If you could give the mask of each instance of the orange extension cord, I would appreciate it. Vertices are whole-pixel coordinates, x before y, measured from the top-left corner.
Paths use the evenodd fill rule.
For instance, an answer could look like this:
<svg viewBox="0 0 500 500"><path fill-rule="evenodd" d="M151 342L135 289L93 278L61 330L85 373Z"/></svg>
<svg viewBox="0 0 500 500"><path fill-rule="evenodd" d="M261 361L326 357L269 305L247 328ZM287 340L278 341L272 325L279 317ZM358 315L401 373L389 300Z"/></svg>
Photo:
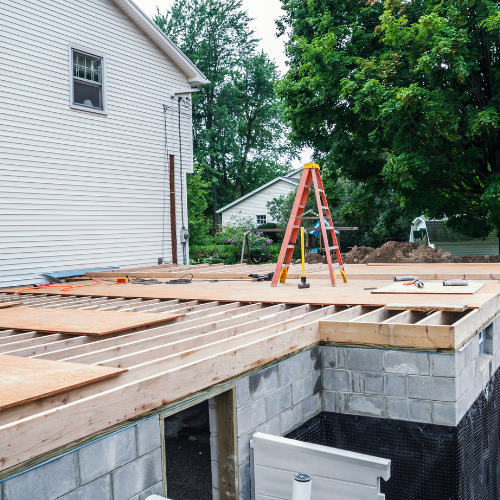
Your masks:
<svg viewBox="0 0 500 500"><path fill-rule="evenodd" d="M74 290L75 289L81 287L91 286L96 285L101 283L101 281L97 279L88 277L90 278L87 279L94 281L94 283L90 283L81 285L73 285L71 286L55 284L49 285L44 285L32 287L25 288L17 291L15 294L18 294L24 291L28 290L44 288L53 287L61 287L60 290L61 292Z"/></svg>

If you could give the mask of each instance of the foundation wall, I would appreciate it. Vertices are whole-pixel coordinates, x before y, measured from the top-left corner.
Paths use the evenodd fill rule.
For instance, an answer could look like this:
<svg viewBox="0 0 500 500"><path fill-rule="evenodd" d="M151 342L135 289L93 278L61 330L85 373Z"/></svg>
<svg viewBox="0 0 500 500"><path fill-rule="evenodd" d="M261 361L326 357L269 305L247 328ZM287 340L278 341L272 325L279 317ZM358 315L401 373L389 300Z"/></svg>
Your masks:
<svg viewBox="0 0 500 500"><path fill-rule="evenodd" d="M162 493L161 441L159 423L159 416L156 416L84 446L63 456L0 483L0 500L95 500L145 500L149 495Z"/></svg>
<svg viewBox="0 0 500 500"><path fill-rule="evenodd" d="M322 410L331 412L456 426L483 390L500 365L500 320L498 316L485 330L484 352L480 352L478 334L456 354L342 347L320 346L322 371Z"/></svg>
<svg viewBox="0 0 500 500"><path fill-rule="evenodd" d="M237 426L238 446L238 472L239 500L249 500L251 492L250 463L250 440L254 433L261 432L277 436L283 436L321 412L321 363L319 346L256 373L236 381ZM217 450L217 427L215 397L209 401L210 409L213 491L213 500L219 500Z"/></svg>

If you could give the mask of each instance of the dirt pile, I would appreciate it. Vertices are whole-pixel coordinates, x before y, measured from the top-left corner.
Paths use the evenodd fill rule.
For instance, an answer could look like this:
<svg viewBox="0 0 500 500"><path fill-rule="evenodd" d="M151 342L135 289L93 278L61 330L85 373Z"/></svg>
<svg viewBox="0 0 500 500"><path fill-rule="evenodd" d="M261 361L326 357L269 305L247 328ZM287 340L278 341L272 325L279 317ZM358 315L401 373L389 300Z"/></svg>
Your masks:
<svg viewBox="0 0 500 500"><path fill-rule="evenodd" d="M342 255L343 262L347 264L356 264L362 262L365 258L373 253L375 249L371 247L362 246L358 247L356 244L351 251Z"/></svg>
<svg viewBox="0 0 500 500"><path fill-rule="evenodd" d="M363 259L362 263L383 263L402 262L406 262L412 252L417 249L417 245L409 242L402 242L388 241L379 248L370 253Z"/></svg>

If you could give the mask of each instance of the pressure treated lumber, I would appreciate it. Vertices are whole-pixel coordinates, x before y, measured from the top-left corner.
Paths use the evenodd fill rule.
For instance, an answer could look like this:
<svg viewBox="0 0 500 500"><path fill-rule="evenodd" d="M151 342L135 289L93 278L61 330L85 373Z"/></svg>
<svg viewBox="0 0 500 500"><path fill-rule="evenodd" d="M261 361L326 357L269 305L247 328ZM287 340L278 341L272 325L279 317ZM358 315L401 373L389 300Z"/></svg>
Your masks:
<svg viewBox="0 0 500 500"><path fill-rule="evenodd" d="M182 316L182 314L164 314L156 313L146 314L105 311L88 311L27 307L14 307L0 310L0 328L44 332L55 332L74 335L104 335L133 328L160 323Z"/></svg>
<svg viewBox="0 0 500 500"><path fill-rule="evenodd" d="M15 306L21 305L24 303L20 301L17 302L13 301L10 302L8 302L0 303L0 309L5 308L7 308Z"/></svg>
<svg viewBox="0 0 500 500"><path fill-rule="evenodd" d="M126 369L121 369L55 361L41 360L0 355L0 371L1 375L0 394L0 410L72 389L118 375L127 371Z"/></svg>

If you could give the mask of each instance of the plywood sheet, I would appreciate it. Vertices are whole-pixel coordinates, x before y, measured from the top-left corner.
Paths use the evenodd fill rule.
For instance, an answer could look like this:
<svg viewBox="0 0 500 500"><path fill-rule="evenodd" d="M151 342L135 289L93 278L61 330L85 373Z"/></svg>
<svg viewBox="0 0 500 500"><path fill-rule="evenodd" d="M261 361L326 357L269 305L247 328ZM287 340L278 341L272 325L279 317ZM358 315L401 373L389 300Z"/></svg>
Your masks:
<svg viewBox="0 0 500 500"><path fill-rule="evenodd" d="M104 335L120 331L163 322L173 318L183 316L183 314L174 314L152 313L145 314L129 312L72 310L30 307L14 307L0 310L0 328L44 332L53 332L80 335Z"/></svg>
<svg viewBox="0 0 500 500"><path fill-rule="evenodd" d="M118 375L127 371L126 369L121 369L65 362L34 359L30 358L0 355L0 371L1 375L0 394L0 410L47 396L56 394L72 388L75 388Z"/></svg>
<svg viewBox="0 0 500 500"><path fill-rule="evenodd" d="M111 284L103 284L87 287L78 288L72 291L63 292L57 287L46 289L29 290L25 293L38 294L51 294L75 296L140 298L147 299L173 299L232 302L236 301L245 302L333 305L369 305L384 306L389 303L401 303L408 302L419 304L429 304L428 294L413 294L410 299L408 293L394 294L373 294L364 288L382 288L394 282L391 281L355 280L347 283L337 280L337 286L332 287L328 280L308 280L312 287L302 290L297 289L298 280L287 279L286 283L271 287L269 282L234 281L224 282L194 281L190 284L176 285L147 285L129 284L122 286L115 286ZM442 294L438 301L443 304L467 304L469 308L477 308L500 293L500 285L496 282L488 282L484 289L473 295Z"/></svg>
<svg viewBox="0 0 500 500"><path fill-rule="evenodd" d="M485 283L469 282L468 286L445 286L441 283L424 283L424 288L419 288L414 285L405 285L402 283L395 283L391 285L373 290L371 294L419 294L423 295L427 294L466 295L473 295L484 286Z"/></svg>

